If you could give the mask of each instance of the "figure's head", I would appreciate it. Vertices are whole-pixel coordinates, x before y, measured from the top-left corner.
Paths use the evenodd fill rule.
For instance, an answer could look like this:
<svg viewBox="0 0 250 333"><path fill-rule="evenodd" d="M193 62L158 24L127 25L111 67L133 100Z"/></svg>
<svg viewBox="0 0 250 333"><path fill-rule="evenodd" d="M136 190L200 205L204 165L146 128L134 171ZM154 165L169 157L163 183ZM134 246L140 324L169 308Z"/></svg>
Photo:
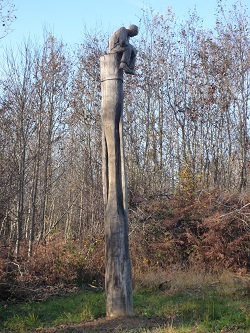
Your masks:
<svg viewBox="0 0 250 333"><path fill-rule="evenodd" d="M134 36L138 35L138 28L137 26L132 24L133 25L129 25L127 29L129 33L130 38L131 37L135 37Z"/></svg>

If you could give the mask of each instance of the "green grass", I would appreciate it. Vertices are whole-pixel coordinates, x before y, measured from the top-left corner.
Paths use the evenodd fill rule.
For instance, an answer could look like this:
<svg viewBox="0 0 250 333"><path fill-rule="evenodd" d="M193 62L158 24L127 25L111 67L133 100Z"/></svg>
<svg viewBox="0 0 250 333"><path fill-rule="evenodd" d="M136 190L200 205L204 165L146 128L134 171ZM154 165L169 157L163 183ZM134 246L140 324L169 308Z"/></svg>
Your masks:
<svg viewBox="0 0 250 333"><path fill-rule="evenodd" d="M250 332L250 297L237 293L230 294L216 291L211 289L201 291L193 290L188 290L169 295L162 291L149 289L136 291L134 294L134 301L135 315L145 317L158 317L168 319L169 324L165 328L161 328L151 331L157 333L166 332L185 333L190 332L194 333L221 332L220 331L245 333ZM39 327L49 327L67 323L86 321L105 316L105 295L102 293L87 292L83 290L76 295L58 296L42 302L28 302L16 304L4 303L0 303L0 331L6 330L19 332L19 333L33 330ZM132 331L137 332L145 333L150 331L140 329Z"/></svg>
<svg viewBox="0 0 250 333"><path fill-rule="evenodd" d="M211 290L204 293L196 293L196 291L185 293L184 292L169 296L164 295L164 293L141 292L135 295L135 304L136 314L140 316L156 316L162 318L169 318L168 331L166 327L162 331L159 329L152 332L189 332L188 329L192 332L221 332L223 329L232 332L250 332L250 299L246 296L229 296ZM140 332L148 332L141 330Z"/></svg>
<svg viewBox="0 0 250 333"><path fill-rule="evenodd" d="M16 304L0 304L0 331L5 330L23 332L40 327L48 327L68 323L87 321L91 320L97 317L105 316L105 298L104 294L96 293L92 293L81 291L78 295L57 296L43 302L28 302Z"/></svg>

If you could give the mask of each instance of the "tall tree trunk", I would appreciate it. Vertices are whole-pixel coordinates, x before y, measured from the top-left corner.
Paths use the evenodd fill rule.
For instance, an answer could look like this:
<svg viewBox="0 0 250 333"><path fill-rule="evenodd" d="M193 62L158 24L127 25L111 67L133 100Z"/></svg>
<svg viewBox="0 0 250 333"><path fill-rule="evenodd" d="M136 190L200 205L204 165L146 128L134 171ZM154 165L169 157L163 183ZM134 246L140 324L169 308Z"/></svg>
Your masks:
<svg viewBox="0 0 250 333"><path fill-rule="evenodd" d="M119 69L120 60L118 54L109 54L101 57L102 117L103 143L103 180L104 194L105 216L106 256L106 271L105 276L106 298L106 311L107 317L112 318L123 316L129 316L133 315L132 293L132 281L131 266L129 252L128 227L126 177L124 158L123 131L123 71Z"/></svg>
<svg viewBox="0 0 250 333"><path fill-rule="evenodd" d="M18 193L18 197L17 218L17 227L16 246L15 253L17 258L19 257L20 253L20 245L22 238L23 225L24 217L24 187L25 167L26 151L24 147L23 146L22 151L19 163L19 176Z"/></svg>
<svg viewBox="0 0 250 333"><path fill-rule="evenodd" d="M33 178L32 188L31 199L31 215L30 230L29 239L28 256L30 257L32 256L33 248L35 225L36 214L37 208L37 201L38 183L39 173L40 151L39 146L40 148L40 139L39 141L37 147L35 159L34 163Z"/></svg>

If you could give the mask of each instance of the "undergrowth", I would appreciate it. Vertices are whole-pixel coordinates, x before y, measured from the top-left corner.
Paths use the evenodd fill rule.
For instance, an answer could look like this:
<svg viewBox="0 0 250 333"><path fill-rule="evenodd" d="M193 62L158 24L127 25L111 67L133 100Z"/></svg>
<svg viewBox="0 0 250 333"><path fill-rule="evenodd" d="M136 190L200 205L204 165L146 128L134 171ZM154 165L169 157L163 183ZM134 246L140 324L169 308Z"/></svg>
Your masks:
<svg viewBox="0 0 250 333"><path fill-rule="evenodd" d="M137 316L149 316L165 318L169 322L164 332L178 332L202 332L216 332L221 330L244 333L250 330L249 324L250 318L249 307L250 283L248 279L250 268L250 195L243 195L201 191L195 195L187 193L183 198L177 195L172 197L146 199L131 206L129 213L130 223L130 244L135 292L134 296L135 312ZM65 239L57 229L49 235L45 244L34 244L34 253L32 257L27 257L28 244L23 243L21 255L18 259L13 256L13 247L4 240L0 241L0 289L1 309L0 313L1 329L21 331L72 322L91 320L105 315L104 278L104 254L105 242L103 234L93 236L87 235L81 239ZM75 294L76 289L84 287L83 291ZM89 289L99 291L95 293L85 292Z"/></svg>
<svg viewBox="0 0 250 333"><path fill-rule="evenodd" d="M156 271L169 271L181 268L188 270L204 271L208 274L223 270L229 271L244 275L250 271L250 254L249 250L250 234L250 195L243 195L201 191L195 195L182 197L178 195L171 197L146 199L134 205L129 211L130 227L130 248L134 278ZM59 285L91 286L104 288L104 272L105 240L103 234L93 236L87 235L81 239L65 239L61 233L56 230L48 236L46 243L34 244L34 253L32 257L27 257L28 245L23 241L21 255L18 259L14 257L12 245L0 240L0 299L23 299L34 295L34 289Z"/></svg>
<svg viewBox="0 0 250 333"><path fill-rule="evenodd" d="M249 283L248 279L230 275L226 277L225 272L220 276L211 277L202 284L200 275L189 272L185 281L181 285L180 281L184 276L184 272L179 272L172 276L171 288L165 290L161 290L153 284L134 292L134 308L136 317L158 318L166 320L164 325L150 331L155 333L166 332L191 332L195 333L216 332L239 332L244 333L250 331L250 312ZM46 328L59 325L88 321L105 316L105 296L103 292L91 292L81 289L76 294L56 296L40 302L23 302L16 304L5 302L1 302L0 321L0 331L15 331L20 332L33 331L37 328ZM149 332L149 330L137 327L132 332ZM178 282L177 275L180 277Z"/></svg>

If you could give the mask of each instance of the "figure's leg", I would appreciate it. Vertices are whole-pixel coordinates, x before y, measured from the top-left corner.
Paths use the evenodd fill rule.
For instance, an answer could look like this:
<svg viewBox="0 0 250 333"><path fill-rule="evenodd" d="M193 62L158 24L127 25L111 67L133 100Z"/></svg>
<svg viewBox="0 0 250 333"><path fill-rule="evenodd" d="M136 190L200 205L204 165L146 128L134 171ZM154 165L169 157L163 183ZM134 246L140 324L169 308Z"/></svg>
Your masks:
<svg viewBox="0 0 250 333"><path fill-rule="evenodd" d="M122 55L120 67L121 68L128 74L130 74L134 75L135 73L131 67L130 66L131 62L131 58L133 49L133 47L134 46L131 45L127 46Z"/></svg>
<svg viewBox="0 0 250 333"><path fill-rule="evenodd" d="M129 66L131 57L132 50L132 46L130 45L128 45L123 52L121 62L128 64L126 65Z"/></svg>
<svg viewBox="0 0 250 333"><path fill-rule="evenodd" d="M122 54L121 59L120 68L124 70L126 73L134 75L135 73L133 70L133 63L135 62L135 58L132 62L132 68L131 65L131 61L132 53L134 53L134 58L135 56L136 51L132 45L129 45L125 47L121 47L118 45L109 53L118 53Z"/></svg>
<svg viewBox="0 0 250 333"><path fill-rule="evenodd" d="M132 48L130 60L129 66L131 70L132 69L133 70L135 66L136 56L137 52L135 48L132 46Z"/></svg>

